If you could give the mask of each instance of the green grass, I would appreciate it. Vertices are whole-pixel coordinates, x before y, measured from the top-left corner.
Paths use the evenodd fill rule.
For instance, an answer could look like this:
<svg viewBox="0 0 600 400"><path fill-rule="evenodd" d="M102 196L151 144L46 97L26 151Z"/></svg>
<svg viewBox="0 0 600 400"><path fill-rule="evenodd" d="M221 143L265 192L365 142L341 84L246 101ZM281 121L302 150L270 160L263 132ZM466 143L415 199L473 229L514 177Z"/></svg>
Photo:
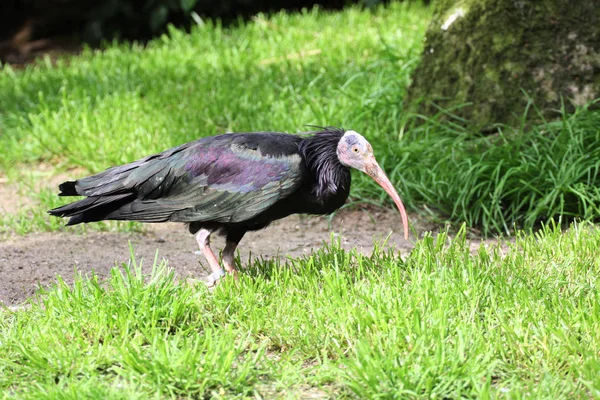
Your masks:
<svg viewBox="0 0 600 400"><path fill-rule="evenodd" d="M518 234L517 242L509 248L482 248L472 253L463 230L452 240L445 233L420 240L406 260L389 251L376 250L371 257L340 249L335 242L329 247L283 265L272 262L251 263L238 282L226 281L211 292L175 282L172 271L156 261L151 272L134 263L115 270L105 286L94 277L79 277L71 286L60 281L55 287L41 293L28 310L0 311L0 387L8 398L142 398L157 397L228 398L260 395L297 397L311 393L340 397L377 398L541 398L564 399L600 397L599 353L600 349L600 260L596 254L600 243L600 229L584 223L563 233L557 226L547 226L535 235Z"/></svg>
<svg viewBox="0 0 600 400"><path fill-rule="evenodd" d="M529 229L550 218L561 218L566 223L576 218L598 221L600 216L600 110L591 111L586 105L570 115L562 109L557 120L542 123L523 129L500 128L497 135L482 137L467 131L454 121L440 123L437 117L427 119L425 124L410 132L409 137L397 146L387 160L393 181L397 182L407 204L415 206L424 205L457 222L464 222L471 227L479 227L484 234L512 233L514 226ZM527 119L525 114L523 120L524 126Z"/></svg>
<svg viewBox="0 0 600 400"><path fill-rule="evenodd" d="M456 238L425 236L406 259L377 248L371 257L340 249L336 242L308 257L281 262L253 260L238 282L226 281L212 292L177 282L174 273L161 261L143 269L136 262L114 269L107 283L88 275L40 292L27 309L0 311L0 396L4 398L157 398L308 397L322 395L334 398L600 398L600 351L599 262L600 228L584 222L563 233L554 223L531 235L518 231L515 245L471 251L463 227ZM480 138L465 130L453 119L428 118L422 126L407 130L413 117L402 112L402 99L421 50L430 10L417 4L392 4L372 13L352 7L336 13L314 10L298 14L278 14L227 28L209 22L187 34L175 30L147 45L110 44L103 52L87 50L81 55L16 71L4 66L0 72L0 167L5 176L31 198L33 206L0 217L0 232L19 233L62 229L62 221L47 217L45 210L63 203L49 183L53 175L79 177L203 136L228 131L270 130L299 131L305 124L340 125L365 133L410 208L424 209L489 233L510 231L513 225L531 227L551 216L599 218L599 113L585 107L556 120ZM355 175L352 203L387 201L380 189L362 175ZM139 230L139 224L98 223L76 229Z"/></svg>
<svg viewBox="0 0 600 400"><path fill-rule="evenodd" d="M0 216L0 238L13 234L23 235L41 231L54 231L63 230L66 222L62 219L49 217L47 210L63 205L65 200L57 196L57 192L55 188L40 188L35 185L40 185L41 181L37 179L33 179L30 183L26 185L21 182L21 188L20 192L26 192L33 205L23 206L17 213L5 213ZM69 232L80 234L87 232L88 230L97 231L142 232L144 228L143 223L128 221L103 221L93 224L82 224L69 228Z"/></svg>
<svg viewBox="0 0 600 400"><path fill-rule="evenodd" d="M57 188L27 175L41 163L66 177L77 178L204 136L230 131L276 130L294 132L308 129L305 125L339 125L365 133L410 209L426 212L441 221L464 222L486 234L511 233L514 226L529 229L550 218L598 220L600 213L600 140L597 127L600 121L600 112L583 107L573 114L563 113L557 121L526 125L532 111L525 110L522 129L500 128L500 134L482 138L464 129L449 110L440 110L440 115L424 119L424 125L414 128L411 121L423 118L403 112L402 100L423 46L423 38L431 10L417 3L393 4L370 11L352 7L339 12L326 12L316 9L295 14L279 13L227 28L212 22L194 28L190 35L176 29L144 46L133 44L111 44L103 51L86 50L80 56L61 59L54 65L47 61L18 72L5 65L0 77L0 166L13 182L29 181L34 205L15 214L0 215L0 228L5 234L63 229L60 221L50 221L44 211L68 200L52 197ZM351 193L351 205L370 203L392 205L382 190L362 174L356 174ZM139 224L92 224L87 229L140 230Z"/></svg>

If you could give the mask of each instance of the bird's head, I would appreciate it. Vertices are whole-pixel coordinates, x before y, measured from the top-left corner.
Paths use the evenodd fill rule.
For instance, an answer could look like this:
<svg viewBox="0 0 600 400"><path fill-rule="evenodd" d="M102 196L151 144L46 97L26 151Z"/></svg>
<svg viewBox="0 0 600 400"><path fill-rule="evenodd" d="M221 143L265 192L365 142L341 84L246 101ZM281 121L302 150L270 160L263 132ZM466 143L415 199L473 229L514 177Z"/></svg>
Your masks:
<svg viewBox="0 0 600 400"><path fill-rule="evenodd" d="M346 131L340 140L337 147L337 155L339 160L343 165L357 169L365 173L375 180L392 198L401 213L404 231L404 237L408 240L408 218L403 204L398 194L387 176L376 160L373 153L373 149L369 142L361 135L354 131Z"/></svg>

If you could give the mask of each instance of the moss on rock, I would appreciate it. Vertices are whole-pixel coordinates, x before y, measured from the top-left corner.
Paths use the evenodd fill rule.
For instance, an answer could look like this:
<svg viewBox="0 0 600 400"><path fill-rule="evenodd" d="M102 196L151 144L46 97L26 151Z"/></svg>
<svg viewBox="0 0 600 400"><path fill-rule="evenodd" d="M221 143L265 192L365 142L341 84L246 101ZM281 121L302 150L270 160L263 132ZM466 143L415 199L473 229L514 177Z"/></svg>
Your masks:
<svg viewBox="0 0 600 400"><path fill-rule="evenodd" d="M557 115L554 110L561 108L561 96L568 107L584 104L600 96L600 3L590 1L546 0L537 2L521 0L438 0L432 21L428 29L422 59L413 76L405 107L426 115L432 115L438 112L435 104L447 109L467 104L453 113L468 120L474 128L486 130L496 123L517 124L522 117L529 95L548 118Z"/></svg>

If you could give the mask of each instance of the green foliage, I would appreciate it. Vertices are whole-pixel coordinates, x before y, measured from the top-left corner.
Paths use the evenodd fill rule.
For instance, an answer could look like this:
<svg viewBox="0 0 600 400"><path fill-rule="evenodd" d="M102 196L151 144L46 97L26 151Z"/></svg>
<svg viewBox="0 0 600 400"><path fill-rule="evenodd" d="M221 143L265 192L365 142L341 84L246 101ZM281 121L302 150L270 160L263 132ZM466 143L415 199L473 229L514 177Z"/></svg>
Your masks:
<svg viewBox="0 0 600 400"><path fill-rule="evenodd" d="M515 224L528 229L551 217L562 217L564 222L577 218L596 220L600 217L600 133L597 128L600 124L600 112L585 108L578 109L574 114L568 114L563 110L559 120L519 130L500 128L497 135L476 138L457 123L439 123L436 117L427 120L420 129L415 129L400 142L393 158L395 166L392 176L403 184L406 202L410 204L425 204L456 221L463 221L473 227L480 227L485 234L502 232L510 234Z"/></svg>
<svg viewBox="0 0 600 400"><path fill-rule="evenodd" d="M224 132L270 130L296 132L308 125L336 125L360 131L372 142L376 154L410 209L430 211L437 217L481 229L485 234L510 233L515 225L529 229L545 219L562 217L563 223L575 218L595 220L600 216L599 135L600 112L594 107L582 107L570 115L563 110L559 120L515 129L501 127L499 134L480 138L465 129L453 110L439 110L438 116L424 118L423 126L404 132L414 116L404 114L401 104L419 56L430 10L418 4L393 4L367 12L356 7L337 13L314 10L300 14L282 13L227 28L209 22L188 34L175 29L144 46L115 44L102 52L85 51L81 56L60 60L55 66L47 62L18 71L3 67L0 82L0 164L13 182L30 182L25 165L52 164L56 173L78 168L65 174L75 179L200 137ZM0 216L0 230L23 233L38 230L57 230L63 225L49 220L44 211L68 200L51 196L55 190L38 179L29 185L35 205L16 214ZM350 204L390 204L386 194L365 175L356 173L353 182ZM115 224L89 224L88 229L139 229L139 225Z"/></svg>
<svg viewBox="0 0 600 400"><path fill-rule="evenodd" d="M105 285L93 277L78 277L71 286L59 281L55 287L42 291L30 307L16 311L0 310L0 391L21 398L59 397L66 398L231 397L285 395L298 398L317 394L335 397L384 398L488 398L492 397L587 398L600 396L597 354L600 350L599 260L600 229L584 223L563 233L556 225L545 226L537 235L518 234L515 245L472 251L463 228L454 240L445 233L418 241L408 259L377 247L371 257L340 249L337 243L303 258L282 264L254 261L238 281L226 280L213 291L176 282L171 271L155 260L151 272L134 262L113 271Z"/></svg>
<svg viewBox="0 0 600 400"><path fill-rule="evenodd" d="M406 259L378 246L371 256L341 249L337 242L306 257L285 262L252 260L238 282L226 280L213 291L176 281L174 273L156 258L150 271L134 261L114 270L106 283L88 275L44 290L22 310L0 309L0 390L3 398L240 398L244 397L425 398L600 398L600 297L599 229L585 222L563 233L555 223L534 234L517 233L516 244L472 250L464 225L457 237L425 235ZM365 133L408 204L414 207L425 205L491 232L508 230L514 221L526 226L552 215L597 217L598 112L583 108L573 115L518 132L503 129L499 135L476 139L452 122L429 118L419 131L403 132L408 119L400 107L419 49L429 11L420 7L394 4L368 13L352 7L338 14L313 11L299 15L280 14L228 29L209 23L187 35L174 29L144 49L136 45L113 45L103 52L86 51L81 56L15 71L4 66L0 79L0 165L12 183L28 189L36 206L26 212L0 217L0 225L13 231L54 230L60 225L44 218L44 210L62 203L45 184L49 177L31 177L26 169L44 163L74 178L202 136L232 130L298 130L305 124L339 124ZM357 173L351 199L369 202L385 198L372 182ZM89 229L110 229L110 225L90 224Z"/></svg>

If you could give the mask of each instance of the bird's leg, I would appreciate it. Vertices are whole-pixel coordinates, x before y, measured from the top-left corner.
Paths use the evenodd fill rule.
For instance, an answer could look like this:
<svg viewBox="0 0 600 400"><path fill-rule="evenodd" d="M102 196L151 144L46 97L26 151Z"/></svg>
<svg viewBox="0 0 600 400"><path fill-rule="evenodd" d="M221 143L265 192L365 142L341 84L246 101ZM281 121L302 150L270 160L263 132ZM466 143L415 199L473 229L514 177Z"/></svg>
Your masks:
<svg viewBox="0 0 600 400"><path fill-rule="evenodd" d="M238 243L227 241L224 250L223 248L222 258L225 269L229 274L235 275L236 273L234 258L235 253Z"/></svg>
<svg viewBox="0 0 600 400"><path fill-rule="evenodd" d="M196 235L196 239L201 251L205 257L212 271L212 272L208 277L208 282L211 286L215 284L219 279L225 275L225 271L221 267L217 258L214 253L210 247L210 236L213 232L205 229L201 229Z"/></svg>
<svg viewBox="0 0 600 400"><path fill-rule="evenodd" d="M224 250L223 248L222 257L223 263L226 270L229 274L236 276L237 272L234 259L235 257L235 251L245 232L229 232L226 238L226 244Z"/></svg>

